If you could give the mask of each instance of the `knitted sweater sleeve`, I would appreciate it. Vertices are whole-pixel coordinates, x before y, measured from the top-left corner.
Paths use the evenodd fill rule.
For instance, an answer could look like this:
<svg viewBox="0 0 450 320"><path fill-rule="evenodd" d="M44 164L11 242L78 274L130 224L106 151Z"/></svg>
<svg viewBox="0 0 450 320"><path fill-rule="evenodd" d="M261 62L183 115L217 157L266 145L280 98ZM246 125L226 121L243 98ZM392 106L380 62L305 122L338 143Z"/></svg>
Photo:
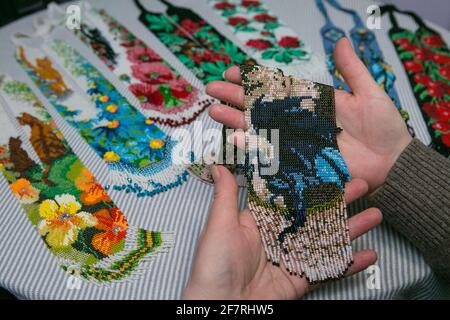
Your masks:
<svg viewBox="0 0 450 320"><path fill-rule="evenodd" d="M401 155L389 173L384 185L370 197L372 204L381 210L386 220L399 232L412 242L423 254L425 258L435 272L450 283L450 160L445 158L433 150L427 147L415 138Z"/></svg>

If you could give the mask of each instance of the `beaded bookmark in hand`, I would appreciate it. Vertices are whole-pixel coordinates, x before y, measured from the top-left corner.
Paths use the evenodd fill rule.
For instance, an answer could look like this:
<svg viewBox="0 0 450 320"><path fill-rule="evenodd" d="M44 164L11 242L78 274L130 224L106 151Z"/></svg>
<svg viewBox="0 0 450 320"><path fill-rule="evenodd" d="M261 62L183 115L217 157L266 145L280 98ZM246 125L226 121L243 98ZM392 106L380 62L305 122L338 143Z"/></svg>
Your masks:
<svg viewBox="0 0 450 320"><path fill-rule="evenodd" d="M344 195L344 183L350 179L350 174L338 148L336 137L340 130L336 125L334 97L334 90L330 86L285 76L280 70L256 66L242 65L241 70L245 94L244 103L247 126L246 137L247 151L246 170L248 185L249 208L257 223L268 259L275 264L283 264L291 273L306 277L310 283L341 277L352 262L352 256ZM270 132L270 138L262 137L263 130ZM278 139L274 138L278 133Z"/></svg>

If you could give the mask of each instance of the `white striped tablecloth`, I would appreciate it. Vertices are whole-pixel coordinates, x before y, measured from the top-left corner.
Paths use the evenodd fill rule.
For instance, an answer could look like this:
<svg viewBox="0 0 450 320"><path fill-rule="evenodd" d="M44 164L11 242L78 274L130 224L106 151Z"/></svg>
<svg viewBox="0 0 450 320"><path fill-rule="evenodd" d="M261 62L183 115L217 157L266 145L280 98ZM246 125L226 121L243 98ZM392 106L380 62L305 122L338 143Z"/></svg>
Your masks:
<svg viewBox="0 0 450 320"><path fill-rule="evenodd" d="M47 249L10 191L4 178L0 176L0 285L18 297L25 299L176 299L180 297L189 275L198 237L206 219L214 188L192 177L182 186L151 198L137 198L133 195L112 191L111 196L115 202L126 214L130 224L152 230L174 230L176 245L171 251L156 258L138 280L101 286L82 282L80 289L70 289L67 285L67 275L58 266L55 259ZM383 224L354 242L354 250L373 248L378 252L379 258L376 266L380 277L380 288L372 288L367 285L370 274L365 272L344 280L327 285L307 295L305 299L425 299L445 297L446 287L439 281L418 251L407 241L387 225ZM325 21L316 8L313 0L264 0L271 9L297 32L315 51L323 53L322 42L319 31ZM385 16L382 21L382 29L375 31L378 41L388 63L392 65L397 76L396 87L402 105L409 113L418 138L427 144L430 139L405 73L387 35L389 21ZM92 5L104 8L142 38L196 86L203 88L197 79L149 32L137 20L138 11L130 1L108 0L91 1ZM31 16L0 29L0 72L7 72L19 80L25 81L35 88L13 58L14 49L8 37L14 32L31 32ZM67 125L47 103L50 110L72 147L87 166L102 183L108 183L108 172L104 164L72 128ZM233 34L215 15L204 0L170 0L175 3L194 8L226 35L233 39ZM65 39L75 46L113 81L114 77L83 44L68 32ZM330 12L334 22L348 30L352 27L352 19L330 8ZM364 18L369 1L341 0L342 5L354 8ZM220 127L204 114L200 117L205 128ZM352 213L362 210L366 204L361 201L351 206ZM404 26L414 28L412 21L404 16L398 19ZM434 25L442 34L450 45L450 33ZM328 76L311 80L332 84L332 78ZM241 190L241 208L246 205L245 190ZM126 90L118 81L114 81L121 90ZM163 128L170 134L171 129ZM45 102L42 95L37 95Z"/></svg>

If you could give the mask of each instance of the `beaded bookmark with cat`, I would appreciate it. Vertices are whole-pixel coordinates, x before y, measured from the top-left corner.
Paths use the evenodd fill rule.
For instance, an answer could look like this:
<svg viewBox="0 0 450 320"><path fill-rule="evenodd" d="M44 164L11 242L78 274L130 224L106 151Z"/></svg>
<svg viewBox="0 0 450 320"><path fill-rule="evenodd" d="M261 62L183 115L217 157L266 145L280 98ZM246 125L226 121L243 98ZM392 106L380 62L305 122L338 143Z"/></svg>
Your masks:
<svg viewBox="0 0 450 320"><path fill-rule="evenodd" d="M246 137L247 151L246 170L248 185L249 208L257 223L268 259L277 265L282 263L291 273L305 277L312 283L341 277L352 262L352 251L347 220L347 213L344 198L344 185L351 177L337 145L336 136L340 131L336 124L333 87L284 75L282 71L259 66L240 66L245 95L244 103L247 126ZM274 139L274 129L279 139ZM261 134L266 131L268 136Z"/></svg>

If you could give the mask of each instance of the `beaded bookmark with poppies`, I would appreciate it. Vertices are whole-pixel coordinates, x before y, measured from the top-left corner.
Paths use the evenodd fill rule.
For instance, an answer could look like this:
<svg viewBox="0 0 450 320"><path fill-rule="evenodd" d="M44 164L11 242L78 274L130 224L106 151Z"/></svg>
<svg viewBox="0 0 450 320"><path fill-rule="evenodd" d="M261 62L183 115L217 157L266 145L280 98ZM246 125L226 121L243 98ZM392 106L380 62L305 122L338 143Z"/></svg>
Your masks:
<svg viewBox="0 0 450 320"><path fill-rule="evenodd" d="M139 19L144 25L149 30L189 69L195 74L195 76L205 84L217 80L223 80L222 73L232 66L245 63L255 64L255 61L247 56L242 50L201 17L190 9L176 6L166 0L157 0L158 4L164 6L166 10L158 12L147 10L139 0L135 0L136 6L140 9L141 13Z"/></svg>
<svg viewBox="0 0 450 320"><path fill-rule="evenodd" d="M304 276L312 283L341 277L352 262L352 255L344 196L344 185L351 177L338 148L336 136L341 130L336 125L334 98L334 89L329 86L284 75L281 70L257 66L240 66L245 94L244 103L247 126L246 137L247 150L246 171L248 182L248 190L249 208L257 223L268 259L278 266L281 262L292 274ZM275 131L279 139L274 139Z"/></svg>
<svg viewBox="0 0 450 320"><path fill-rule="evenodd" d="M407 12L399 10L393 6L381 6L382 14L388 13L392 26L389 31L389 35L406 72L409 78L410 84L420 108L431 138L431 147L446 157L450 157L450 50L438 32L430 28L422 19L412 12ZM414 20L418 27L416 32L400 27L394 13L396 12L410 16Z"/></svg>
<svg viewBox="0 0 450 320"><path fill-rule="evenodd" d="M303 77L310 78L327 72L323 58L320 57L309 48L298 36L292 29L287 26L262 3L258 0L208 0L209 3L213 10L219 14L227 25L231 28L239 41L252 53L252 57L261 65L280 68L286 74Z"/></svg>
<svg viewBox="0 0 450 320"><path fill-rule="evenodd" d="M153 120L147 118L133 106L128 101L92 64L65 41L48 39L44 41L40 38L29 38L23 34L14 38L17 48L17 60L44 95L66 121L77 130L82 137L106 163L111 172L111 185L114 189L136 194L138 197L152 196L179 186L187 180L188 173L186 169L190 159L179 158L175 164L172 157L172 151L177 142L172 139L159 129ZM69 85L73 83L73 88Z"/></svg>
<svg viewBox="0 0 450 320"><path fill-rule="evenodd" d="M411 134L414 135L414 130L409 124L409 116L407 112L401 108L397 92L394 86L396 77L392 68L385 60L379 46L374 33L367 28L356 11L342 7L337 0L327 0L328 3L336 9L351 16L354 22L354 26L350 31L350 36L357 55L366 66L374 79L378 84L390 97L401 114ZM316 4L326 21L325 25L321 28L321 33L326 54L326 58L329 71L333 78L335 88L351 92L351 90L336 67L334 62L333 55L335 45L337 41L346 36L345 31L341 28L334 24L328 13L323 0L316 0Z"/></svg>
<svg viewBox="0 0 450 320"><path fill-rule="evenodd" d="M173 244L172 234L155 231L150 231L130 226L125 216L112 200L106 191L71 149L50 115L27 85L12 79L6 75L0 75L0 94L4 102L0 108L0 168L9 185L12 192L19 201L29 220L37 229L38 233L51 253L57 257L61 267L73 276L77 276L84 280L99 283L107 283L130 280L139 270L143 270L145 261L153 259L156 253L167 251Z"/></svg>
<svg viewBox="0 0 450 320"><path fill-rule="evenodd" d="M103 63L127 86L129 90L139 101L142 113L156 122L172 126L186 125L194 120L211 104L212 100L193 86L155 52L118 21L103 10L93 8L87 3L83 3L83 18L79 30L74 29L76 35L93 50ZM65 11L55 4L50 4L48 8L48 19L42 21L44 25L54 21L61 21L57 16L65 16Z"/></svg>

